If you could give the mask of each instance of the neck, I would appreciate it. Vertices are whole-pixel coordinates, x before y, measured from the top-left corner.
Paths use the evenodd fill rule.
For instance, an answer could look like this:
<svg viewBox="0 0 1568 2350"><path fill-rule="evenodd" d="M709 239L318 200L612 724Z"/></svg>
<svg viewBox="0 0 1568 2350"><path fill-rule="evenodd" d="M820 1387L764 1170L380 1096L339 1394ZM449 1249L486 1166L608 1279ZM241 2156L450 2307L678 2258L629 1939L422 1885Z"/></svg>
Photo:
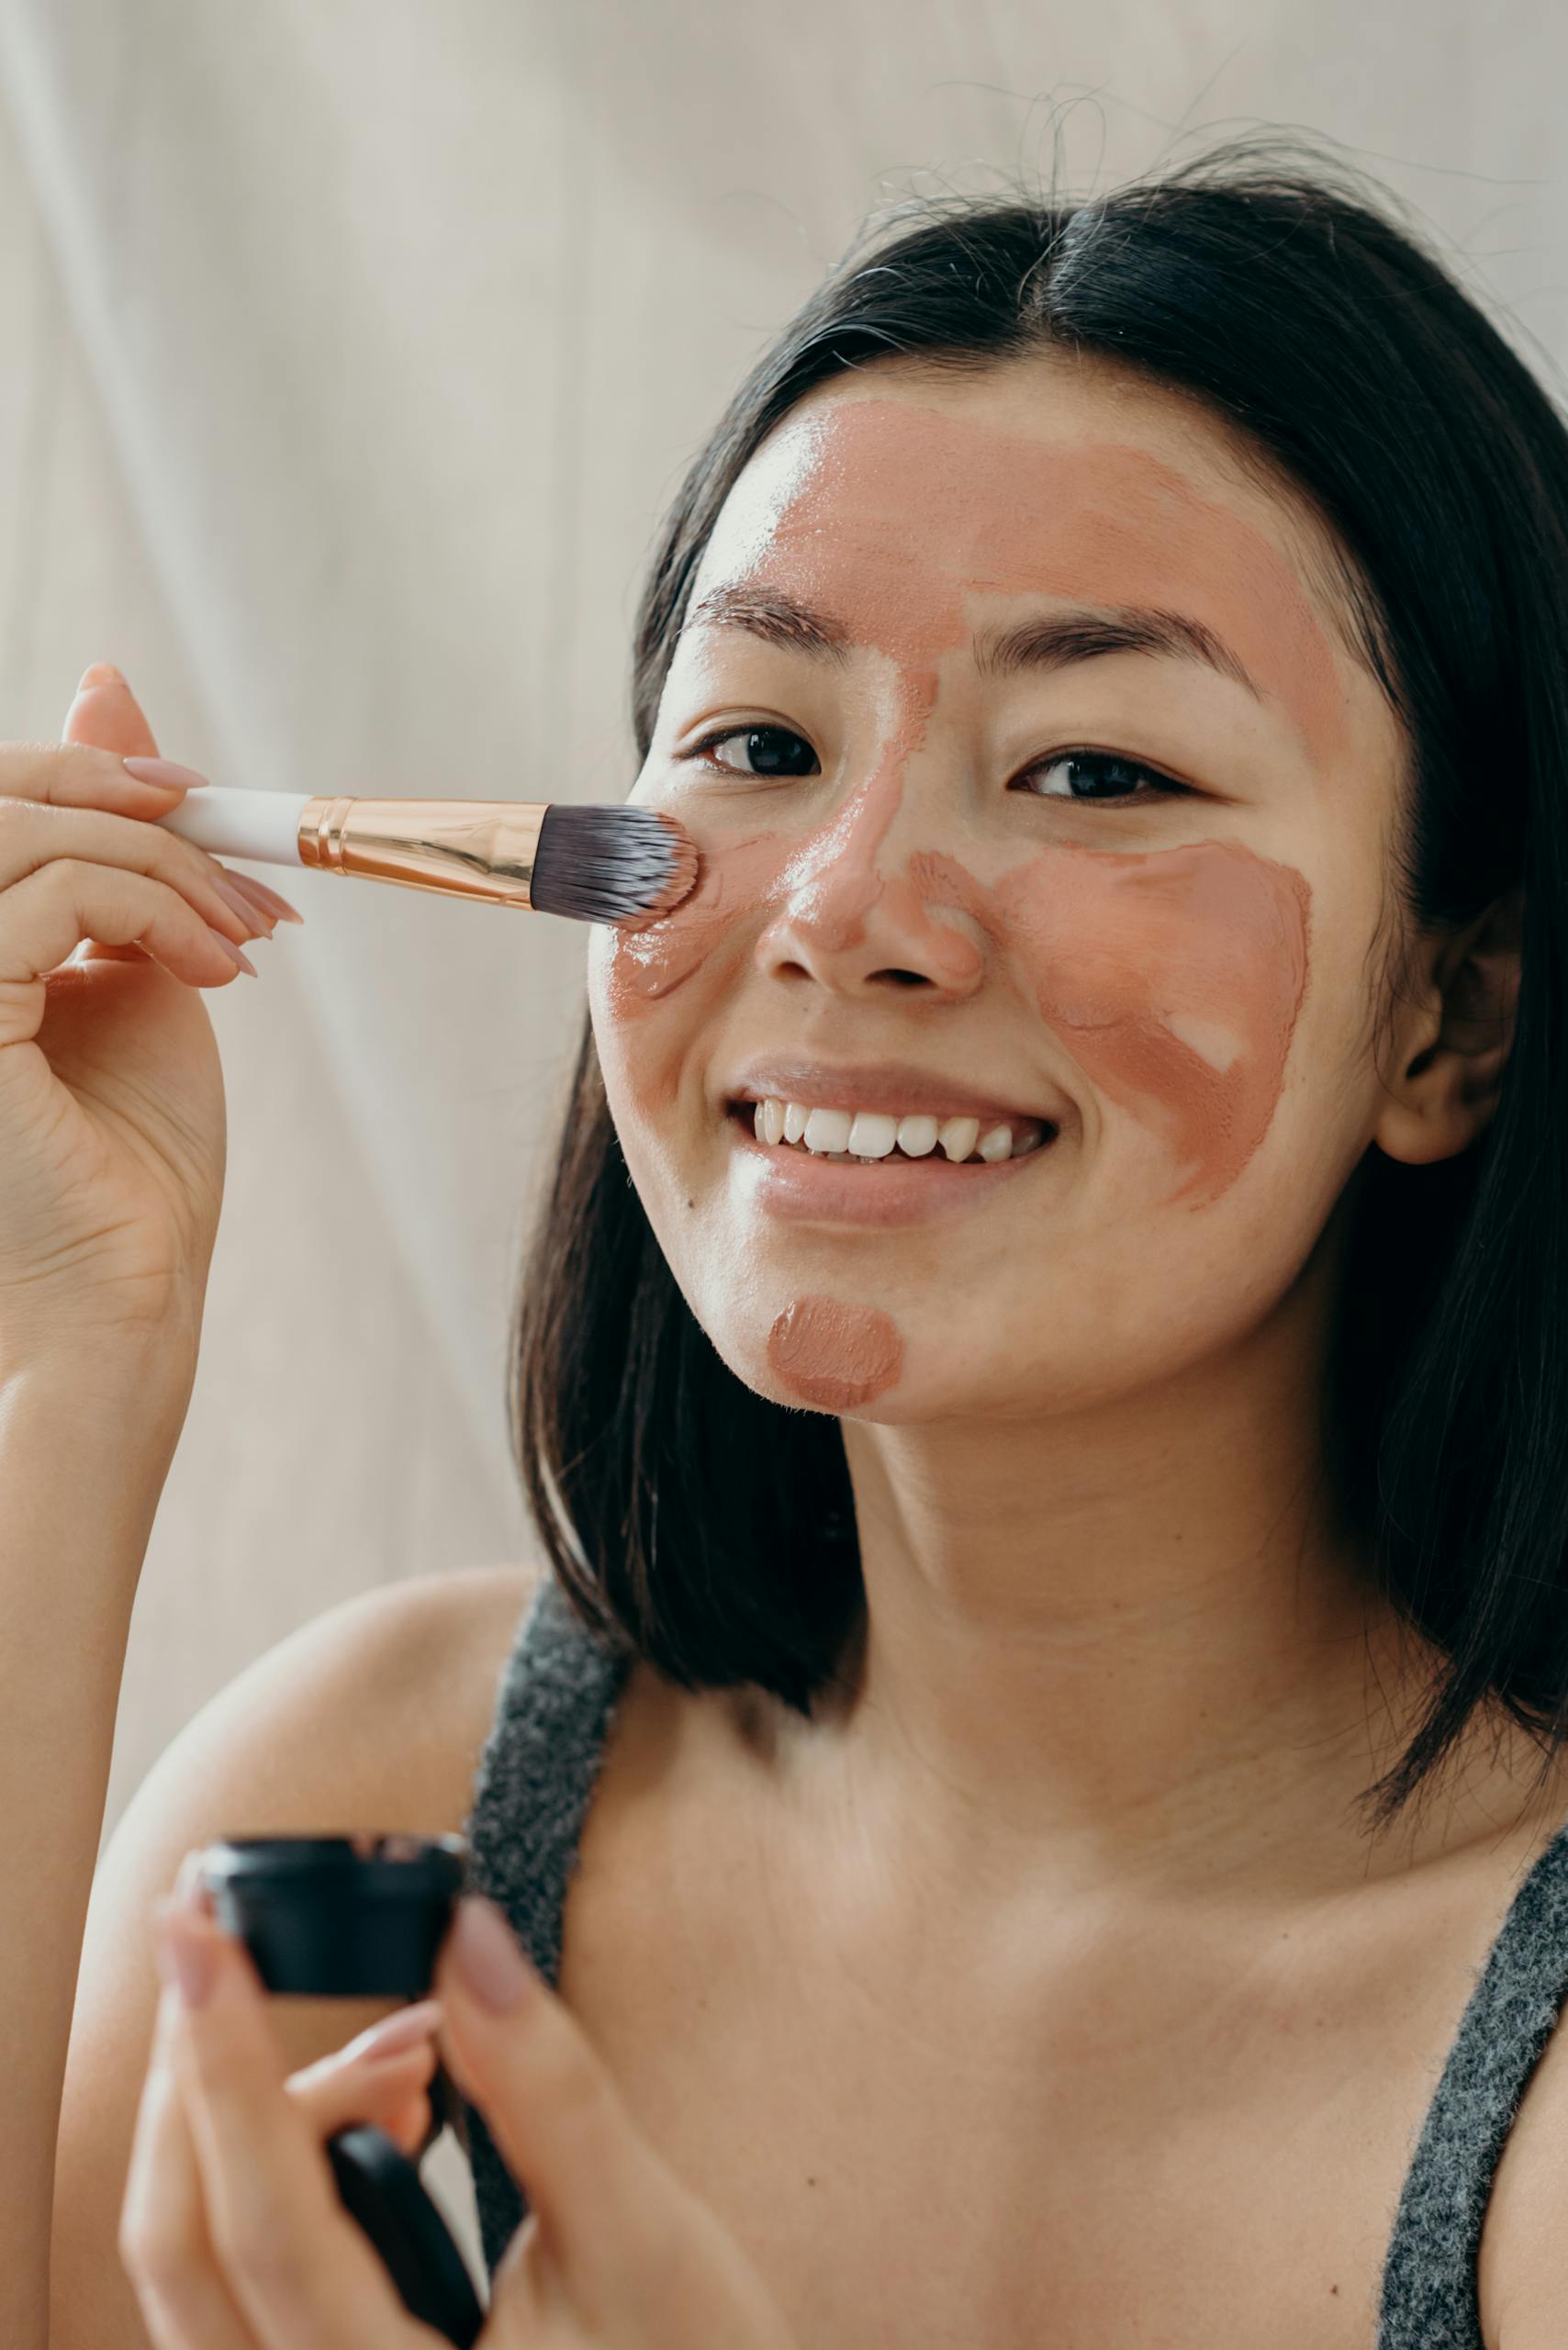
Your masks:
<svg viewBox="0 0 1568 2350"><path fill-rule="evenodd" d="M1373 1592L1363 1556L1332 1520L1311 1379L1302 1377L1300 1350L1262 1333L1238 1357L1187 1370L1172 1387L1049 1422L846 1427L866 1586L866 1614L823 1720L834 1752L879 1827L950 1880L1013 1885L1037 1865L1060 1884L1245 1875L1287 1848L1336 1868L1367 1866L1367 1829L1355 1799L1394 1759L1413 1718L1398 1696L1408 1639Z"/></svg>

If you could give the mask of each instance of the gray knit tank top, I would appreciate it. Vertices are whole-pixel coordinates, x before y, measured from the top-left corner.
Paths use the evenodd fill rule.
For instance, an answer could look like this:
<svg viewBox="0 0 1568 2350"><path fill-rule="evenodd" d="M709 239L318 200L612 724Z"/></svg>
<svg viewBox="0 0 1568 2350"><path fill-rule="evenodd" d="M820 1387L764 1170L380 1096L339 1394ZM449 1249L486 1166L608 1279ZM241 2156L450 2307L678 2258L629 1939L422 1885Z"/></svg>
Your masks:
<svg viewBox="0 0 1568 2350"><path fill-rule="evenodd" d="M1473 1991L1413 2152L1385 2260L1375 2350L1483 2350L1475 2273L1484 2214L1501 2153L1523 2094L1568 1997L1568 1831L1566 1828L1543 1852L1520 1887ZM609 1725L628 1669L581 1620L557 1579L546 1575L524 1613L500 1682L492 1726L480 1762L467 1830L473 1883L501 1907L547 1982L558 1982L565 1898ZM527 2206L471 2107L465 2113L485 2258L492 2275Z"/></svg>

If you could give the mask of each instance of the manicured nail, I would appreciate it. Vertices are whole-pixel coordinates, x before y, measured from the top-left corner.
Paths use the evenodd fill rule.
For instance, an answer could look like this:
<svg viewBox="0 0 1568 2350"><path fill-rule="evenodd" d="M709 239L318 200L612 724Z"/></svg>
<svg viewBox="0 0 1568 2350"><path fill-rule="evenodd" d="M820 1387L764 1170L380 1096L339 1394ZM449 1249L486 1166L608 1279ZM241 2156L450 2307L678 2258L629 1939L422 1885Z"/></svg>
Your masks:
<svg viewBox="0 0 1568 2350"><path fill-rule="evenodd" d="M156 757L129 756L121 761L127 771L138 779L158 785L192 789L207 787L209 779L198 772L178 763Z"/></svg>
<svg viewBox="0 0 1568 2350"><path fill-rule="evenodd" d="M158 1903L155 1913L156 1947L159 1969L163 1980L175 1986L187 2008L205 2005L213 1986L217 1952L212 1939L192 1921L188 1914L167 1901Z"/></svg>
<svg viewBox="0 0 1568 2350"><path fill-rule="evenodd" d="M91 665L83 675L76 690L78 694L98 686L116 685L125 686L127 681L120 671L113 665L106 663Z"/></svg>
<svg viewBox="0 0 1568 2350"><path fill-rule="evenodd" d="M238 886L224 876L215 874L209 877L214 889L247 925L252 934L259 932L270 937L278 917L263 912Z"/></svg>
<svg viewBox="0 0 1568 2350"><path fill-rule="evenodd" d="M303 923L304 918L297 909L279 892L244 874L229 873L225 876L233 885L275 918Z"/></svg>
<svg viewBox="0 0 1568 2350"><path fill-rule="evenodd" d="M210 1914L203 1877L205 1856L204 1848L191 1848L184 1856L169 1897L177 1907L203 1915Z"/></svg>
<svg viewBox="0 0 1568 2350"><path fill-rule="evenodd" d="M212 925L208 924L209 934L225 953L239 968L252 976L258 976L255 968L241 949Z"/></svg>
<svg viewBox="0 0 1568 2350"><path fill-rule="evenodd" d="M460 1982L480 2004L494 2013L509 2013L518 2008L538 1981L520 1948L501 1911L482 1897L469 1896L461 1900L450 1941L451 1956Z"/></svg>
<svg viewBox="0 0 1568 2350"><path fill-rule="evenodd" d="M441 2002L428 1998L386 2017L360 2034L341 2052L342 2061L378 2062L407 2053L410 2049L431 2042L442 2018Z"/></svg>

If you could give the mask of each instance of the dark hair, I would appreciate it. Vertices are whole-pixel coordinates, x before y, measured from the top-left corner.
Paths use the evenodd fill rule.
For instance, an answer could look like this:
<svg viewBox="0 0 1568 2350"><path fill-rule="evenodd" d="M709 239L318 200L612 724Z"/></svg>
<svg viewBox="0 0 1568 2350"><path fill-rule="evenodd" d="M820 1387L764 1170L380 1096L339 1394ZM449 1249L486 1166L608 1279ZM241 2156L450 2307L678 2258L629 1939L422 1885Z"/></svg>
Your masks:
<svg viewBox="0 0 1568 2350"><path fill-rule="evenodd" d="M1082 204L1024 196L915 202L862 239L755 365L692 465L657 538L636 624L633 718L644 755L694 576L722 503L765 435L815 385L890 354L968 370L1056 346L1099 354L1206 402L1280 487L1293 487L1329 527L1359 650L1403 725L1410 795L1394 885L1408 923L1462 926L1523 882L1522 978L1506 1079L1487 1133L1456 1158L1412 1168L1371 1147L1354 1178L1322 1421L1337 1501L1400 1614L1441 1660L1419 1727L1395 1765L1364 1797L1382 1829L1450 1756L1478 1707L1498 1706L1551 1756L1568 1729L1568 1121L1563 1043L1568 1037L1568 434L1539 382L1385 196L1316 153L1304 164L1277 142L1241 142ZM688 1309L630 1184L586 1035L559 1157L521 1291L511 1408L520 1469L551 1561L587 1620L688 1688L755 1684L808 1716L864 1606L853 1509L838 1423L760 1399L728 1371Z"/></svg>

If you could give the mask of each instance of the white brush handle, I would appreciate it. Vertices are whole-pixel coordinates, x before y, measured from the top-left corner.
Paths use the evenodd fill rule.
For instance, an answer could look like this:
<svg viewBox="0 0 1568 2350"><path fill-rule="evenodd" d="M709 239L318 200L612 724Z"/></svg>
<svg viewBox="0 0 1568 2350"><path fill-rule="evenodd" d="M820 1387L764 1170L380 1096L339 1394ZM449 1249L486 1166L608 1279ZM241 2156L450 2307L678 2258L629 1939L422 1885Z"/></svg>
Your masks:
<svg viewBox="0 0 1568 2350"><path fill-rule="evenodd" d="M297 843L302 811L313 795L211 786L189 791L181 804L155 822L215 855L297 867L301 862Z"/></svg>

